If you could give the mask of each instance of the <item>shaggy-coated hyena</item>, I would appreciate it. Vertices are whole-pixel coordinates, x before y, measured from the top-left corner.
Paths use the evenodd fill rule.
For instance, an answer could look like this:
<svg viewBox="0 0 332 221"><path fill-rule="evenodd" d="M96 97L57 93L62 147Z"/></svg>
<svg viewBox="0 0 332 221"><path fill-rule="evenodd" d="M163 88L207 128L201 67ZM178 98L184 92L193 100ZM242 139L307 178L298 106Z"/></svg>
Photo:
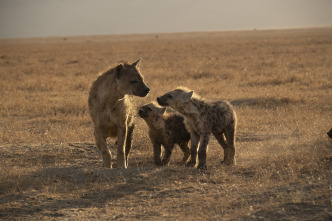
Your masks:
<svg viewBox="0 0 332 221"><path fill-rule="evenodd" d="M90 90L88 102L90 114L94 125L94 132L97 148L101 150L103 159L104 166L108 168L112 168L111 159L111 153L107 146L106 141L108 137L117 137L117 161L118 167L122 167L127 168L128 164L128 155L130 151L132 143L132 138L134 127L134 121L137 111L134 101L134 96L144 97L148 94L150 90L143 81L143 77L140 73L139 68L140 59L132 64L126 63L117 66L108 70L98 77L96 81L92 85Z"/></svg>
<svg viewBox="0 0 332 221"><path fill-rule="evenodd" d="M184 117L176 113L166 113L166 108L158 107L152 103L150 103L143 106L139 109L139 116L144 119L147 124L149 128L149 136L151 141L153 145L154 155L154 161L156 165L165 165L169 163L172 152L175 144L179 145L184 154L183 158L183 162L186 162L190 155L190 151L188 145L190 139L190 135L184 124ZM161 145L164 145L165 153L163 158L161 161Z"/></svg>
<svg viewBox="0 0 332 221"><path fill-rule="evenodd" d="M224 148L224 159L222 162L227 165L231 165L235 164L235 143L236 119L236 115L232 107L228 102L219 100L217 101L209 101L201 98L190 90L186 88L178 88L156 99L161 106L168 106L174 109L184 115L186 124L191 136L191 157L185 166L195 166L197 155L197 148L199 143L198 154L199 163L197 168L202 169L206 169L206 158L207 146L209 141L209 137L211 133L215 136L219 143ZM225 142L224 135L226 139Z"/></svg>

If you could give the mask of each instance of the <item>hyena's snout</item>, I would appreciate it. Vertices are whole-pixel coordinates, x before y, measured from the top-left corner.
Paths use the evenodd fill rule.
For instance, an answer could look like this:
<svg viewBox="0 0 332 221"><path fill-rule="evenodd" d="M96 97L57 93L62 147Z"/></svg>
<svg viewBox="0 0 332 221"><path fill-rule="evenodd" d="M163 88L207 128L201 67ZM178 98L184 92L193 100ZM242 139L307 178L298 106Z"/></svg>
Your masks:
<svg viewBox="0 0 332 221"><path fill-rule="evenodd" d="M168 104L166 100L168 100L163 96L159 97L157 97L157 101L159 105L164 106L168 106Z"/></svg>
<svg viewBox="0 0 332 221"><path fill-rule="evenodd" d="M144 97L150 92L150 88L148 88L145 84L145 88L143 90Z"/></svg>
<svg viewBox="0 0 332 221"><path fill-rule="evenodd" d="M147 96L150 91L150 88L148 87L143 83L137 90L136 89L137 93L133 93L138 96L143 97Z"/></svg>

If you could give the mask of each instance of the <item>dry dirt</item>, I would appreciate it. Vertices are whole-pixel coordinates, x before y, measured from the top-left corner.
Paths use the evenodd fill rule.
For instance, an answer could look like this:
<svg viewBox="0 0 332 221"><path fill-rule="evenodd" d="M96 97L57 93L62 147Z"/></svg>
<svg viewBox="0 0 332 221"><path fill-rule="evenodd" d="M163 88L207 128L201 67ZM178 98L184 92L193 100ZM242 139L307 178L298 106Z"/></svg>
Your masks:
<svg viewBox="0 0 332 221"><path fill-rule="evenodd" d="M332 220L331 198L332 182L332 140L325 134L332 128L332 28L318 29L162 34L40 38L32 39L0 39L0 163L0 219L43 219L154 220ZM138 105L150 102L160 95L181 85L191 88L207 99L226 99L234 105L238 118L236 166L228 167L219 164L223 157L221 148L213 137L209 143L208 160L208 171L201 172L194 168L186 168L180 164L182 153L177 146L169 166L158 167L153 164L152 148L144 121L137 118L137 126L128 169L103 169L101 155L95 147L92 126L87 109L87 98L90 85L100 71L124 61L132 62L142 57L141 71L151 91L149 97L138 99ZM115 158L115 139L108 142Z"/></svg>

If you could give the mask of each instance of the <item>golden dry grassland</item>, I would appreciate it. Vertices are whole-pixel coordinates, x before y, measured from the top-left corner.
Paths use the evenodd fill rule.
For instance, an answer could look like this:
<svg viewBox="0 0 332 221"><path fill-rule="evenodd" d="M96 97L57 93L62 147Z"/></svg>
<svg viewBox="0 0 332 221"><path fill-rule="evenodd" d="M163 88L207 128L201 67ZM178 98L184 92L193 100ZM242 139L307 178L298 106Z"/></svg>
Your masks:
<svg viewBox="0 0 332 221"><path fill-rule="evenodd" d="M184 220L327 220L332 218L331 200L332 182L332 140L325 134L332 126L332 28L312 29L164 34L40 38L32 39L0 39L0 46L0 161L0 219L49 219ZM138 105L150 102L160 95L181 85L192 89L207 99L225 99L233 104L238 116L237 145L237 165L233 167L222 166L223 151L214 138L210 139L206 172L200 172L193 168L186 168L179 164L183 155L177 146L168 167L158 167L153 164L152 147L147 134L147 127L142 119L137 119L137 126L128 169L103 169L101 155L95 148L92 125L87 108L87 99L90 86L101 70L125 61L132 62L142 57L141 71L151 91L148 97L138 99ZM116 154L114 140L109 139L109 143L112 153Z"/></svg>

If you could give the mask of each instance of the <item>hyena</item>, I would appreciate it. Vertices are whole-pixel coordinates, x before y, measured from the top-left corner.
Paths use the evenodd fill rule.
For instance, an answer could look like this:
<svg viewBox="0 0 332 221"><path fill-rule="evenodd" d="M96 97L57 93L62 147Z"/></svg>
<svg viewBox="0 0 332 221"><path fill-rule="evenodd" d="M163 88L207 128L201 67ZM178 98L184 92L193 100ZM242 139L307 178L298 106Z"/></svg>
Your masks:
<svg viewBox="0 0 332 221"><path fill-rule="evenodd" d="M175 113L166 113L166 108L158 107L154 103L150 103L143 106L139 109L139 116L144 119L147 124L149 128L149 136L151 141L153 145L154 157L154 161L156 165L165 165L169 163L172 152L174 148L175 144L178 144L184 154L183 158L183 162L186 162L190 155L190 150L188 144L190 139L190 135L184 124L184 117L179 114ZM164 145L165 153L163 158L161 161L161 145Z"/></svg>
<svg viewBox="0 0 332 221"><path fill-rule="evenodd" d="M328 133L327 131L327 135L331 138L332 138L332 127Z"/></svg>
<svg viewBox="0 0 332 221"><path fill-rule="evenodd" d="M227 165L235 165L235 147L236 115L232 107L228 102L220 100L215 101L211 101L201 98L190 90L186 88L179 88L165 94L157 98L158 103L162 106L168 106L184 115L186 124L189 130L191 137L191 157L185 166L196 166L197 150L198 148L198 158L199 162L198 167L200 169L206 169L206 156L209 139L211 133L215 136L219 143L224 148L224 160L221 162Z"/></svg>
<svg viewBox="0 0 332 221"><path fill-rule="evenodd" d="M106 141L107 137L117 137L117 166L127 168L128 164L128 156L131 148L133 132L135 126L134 121L137 111L134 100L134 96L144 97L148 94L150 90L144 82L141 74L139 70L140 59L131 64L127 63L117 65L117 66L106 71L98 77L96 81L94 81L90 90L88 102L90 114L94 125L94 132L97 148L101 150L104 166L108 168L112 168L111 159L112 158L111 153L107 146Z"/></svg>

